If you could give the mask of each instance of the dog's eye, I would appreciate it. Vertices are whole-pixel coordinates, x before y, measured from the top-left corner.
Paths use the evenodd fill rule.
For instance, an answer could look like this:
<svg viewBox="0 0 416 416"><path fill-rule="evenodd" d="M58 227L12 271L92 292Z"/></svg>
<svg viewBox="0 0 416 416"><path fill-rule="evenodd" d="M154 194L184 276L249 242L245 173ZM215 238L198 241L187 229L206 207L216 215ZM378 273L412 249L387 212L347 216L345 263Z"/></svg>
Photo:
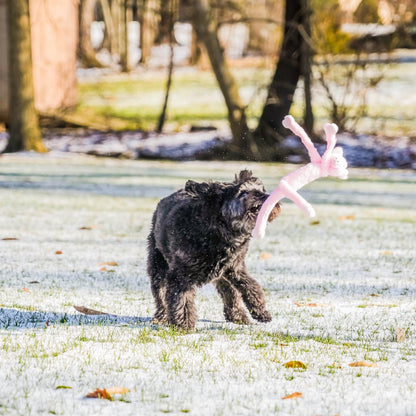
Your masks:
<svg viewBox="0 0 416 416"><path fill-rule="evenodd" d="M244 197L248 195L248 192L246 191L241 191L239 195L239 197Z"/></svg>

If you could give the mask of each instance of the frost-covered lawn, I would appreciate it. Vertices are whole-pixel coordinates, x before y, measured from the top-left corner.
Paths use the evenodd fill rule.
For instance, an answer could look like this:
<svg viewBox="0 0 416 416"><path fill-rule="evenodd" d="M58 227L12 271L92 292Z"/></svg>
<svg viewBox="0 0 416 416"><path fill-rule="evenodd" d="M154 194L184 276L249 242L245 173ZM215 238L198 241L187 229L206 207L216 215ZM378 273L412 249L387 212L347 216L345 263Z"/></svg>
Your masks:
<svg viewBox="0 0 416 416"><path fill-rule="evenodd" d="M319 180L301 192L314 204L319 217L312 222L289 202L284 204L281 217L268 226L266 239L252 242L247 262L250 270L264 287L273 322L245 327L224 322L219 298L210 285L198 292L199 323L194 333L184 334L150 325L153 304L146 274L146 238L153 209L159 198L182 186L187 178L228 180L241 168L249 167L264 180L270 191L281 176L296 167L239 163L169 163L96 159L79 156L55 156L29 157L22 155L0 157L0 415L155 415L164 413L201 415L416 415L416 172L403 171L352 170L349 181ZM88 392L116 386L131 390L113 401L84 398ZM111 314L87 317L74 310L73 305L84 306ZM283 364L297 359L305 368L288 368ZM351 367L353 362L365 362L368 367ZM281 399L298 391L302 397Z"/></svg>

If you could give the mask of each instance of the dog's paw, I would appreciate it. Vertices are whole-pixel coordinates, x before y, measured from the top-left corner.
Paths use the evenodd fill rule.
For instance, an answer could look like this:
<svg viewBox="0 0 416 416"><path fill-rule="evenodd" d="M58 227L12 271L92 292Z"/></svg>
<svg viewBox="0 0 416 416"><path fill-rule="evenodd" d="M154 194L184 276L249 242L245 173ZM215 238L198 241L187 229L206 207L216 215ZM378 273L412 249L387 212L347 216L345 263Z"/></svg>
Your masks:
<svg viewBox="0 0 416 416"><path fill-rule="evenodd" d="M260 313L252 313L253 318L260 322L262 322L264 323L272 321L272 317L270 313L266 310L265 310Z"/></svg>
<svg viewBox="0 0 416 416"><path fill-rule="evenodd" d="M243 325L247 325L251 324L251 321L249 317L245 312L245 311L238 308L229 308L225 307L224 310L224 316L226 320L227 321L236 324Z"/></svg>
<svg viewBox="0 0 416 416"><path fill-rule="evenodd" d="M252 323L250 319L247 315L240 315L238 316L228 317L225 319L229 322L240 325L249 325Z"/></svg>
<svg viewBox="0 0 416 416"><path fill-rule="evenodd" d="M168 325L168 320L166 316L154 316L152 319L152 324L157 325Z"/></svg>

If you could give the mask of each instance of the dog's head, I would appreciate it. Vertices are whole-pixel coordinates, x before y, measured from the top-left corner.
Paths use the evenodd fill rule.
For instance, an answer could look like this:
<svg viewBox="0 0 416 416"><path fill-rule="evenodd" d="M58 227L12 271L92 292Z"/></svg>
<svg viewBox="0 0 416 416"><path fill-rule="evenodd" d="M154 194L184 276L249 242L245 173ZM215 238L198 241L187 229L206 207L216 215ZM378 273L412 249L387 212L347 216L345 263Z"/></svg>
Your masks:
<svg viewBox="0 0 416 416"><path fill-rule="evenodd" d="M258 214L262 205L269 195L265 191L263 183L257 178L253 176L251 171L243 170L235 177L234 182L228 183L221 182L203 183L197 183L189 180L184 188L189 194L199 198L202 196L205 200L208 206L217 211L213 218L220 215L222 221L224 222L235 231L239 233L250 235L255 225ZM277 203L268 218L269 222L275 219L278 215L280 211L280 207Z"/></svg>

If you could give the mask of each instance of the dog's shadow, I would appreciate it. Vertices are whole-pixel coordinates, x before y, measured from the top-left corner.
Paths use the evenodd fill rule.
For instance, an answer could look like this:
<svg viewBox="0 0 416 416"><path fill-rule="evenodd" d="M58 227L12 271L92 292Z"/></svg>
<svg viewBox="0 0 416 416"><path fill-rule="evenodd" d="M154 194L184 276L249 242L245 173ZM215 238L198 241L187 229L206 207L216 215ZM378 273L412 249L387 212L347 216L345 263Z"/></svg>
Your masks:
<svg viewBox="0 0 416 416"><path fill-rule="evenodd" d="M0 329L9 329L13 330L18 329L43 328L53 325L82 326L83 325L108 326L125 326L138 327L151 326L151 317L139 317L114 315L110 314L92 315L77 313L74 309L74 313L64 313L52 312L32 311L4 308L0 308Z"/></svg>
<svg viewBox="0 0 416 416"><path fill-rule="evenodd" d="M46 328L50 326L126 326L134 328L143 328L145 327L156 330L164 327L152 323L152 317L125 316L110 314L104 314L96 315L77 313L74 309L74 313L31 311L6 308L0 308L0 329L13 330L38 328ZM198 322L204 323L205 329L217 329L226 323L225 322L202 319Z"/></svg>

